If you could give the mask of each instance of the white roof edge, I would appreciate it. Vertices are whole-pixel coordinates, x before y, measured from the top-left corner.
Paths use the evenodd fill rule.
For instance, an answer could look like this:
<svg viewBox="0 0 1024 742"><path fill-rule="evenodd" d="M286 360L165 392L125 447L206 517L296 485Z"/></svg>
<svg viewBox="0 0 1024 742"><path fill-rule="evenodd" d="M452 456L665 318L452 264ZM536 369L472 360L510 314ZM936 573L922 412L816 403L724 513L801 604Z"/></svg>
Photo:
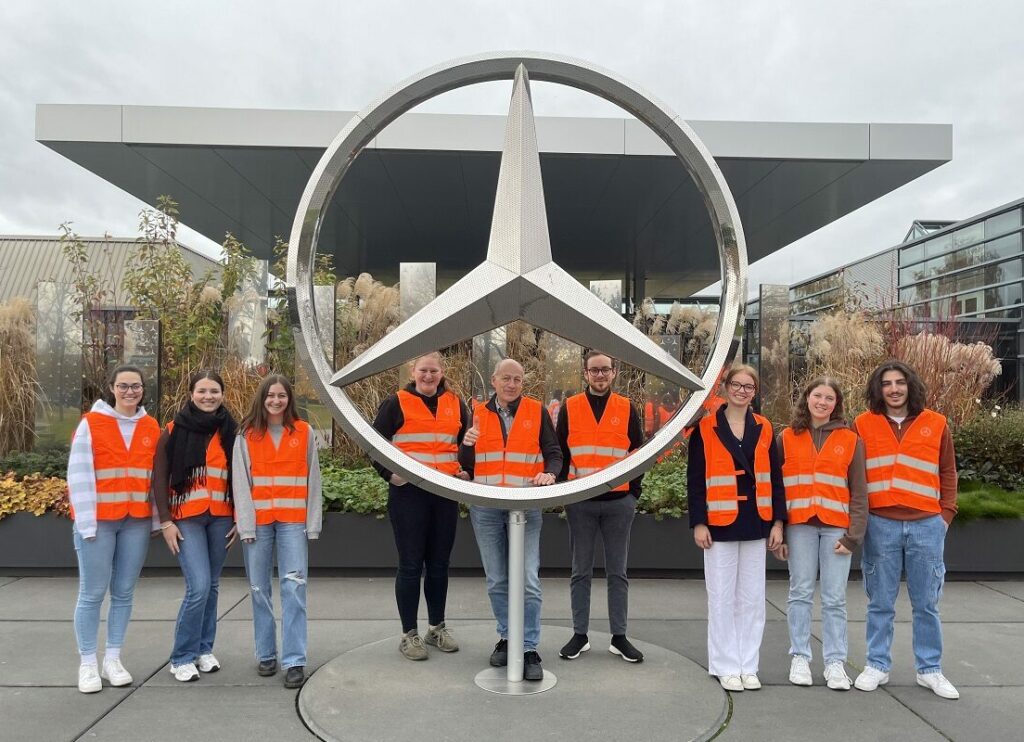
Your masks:
<svg viewBox="0 0 1024 742"><path fill-rule="evenodd" d="M355 112L335 111L70 104L38 104L36 108L36 140L42 142L86 142L160 145L325 148ZM950 124L693 121L688 122L716 157L753 159L904 160L949 161L952 157L952 128ZM651 155L669 155L668 148L634 118L537 117L537 128L540 150L551 153ZM370 145L386 149L501 151L505 116L409 113L391 125Z"/></svg>

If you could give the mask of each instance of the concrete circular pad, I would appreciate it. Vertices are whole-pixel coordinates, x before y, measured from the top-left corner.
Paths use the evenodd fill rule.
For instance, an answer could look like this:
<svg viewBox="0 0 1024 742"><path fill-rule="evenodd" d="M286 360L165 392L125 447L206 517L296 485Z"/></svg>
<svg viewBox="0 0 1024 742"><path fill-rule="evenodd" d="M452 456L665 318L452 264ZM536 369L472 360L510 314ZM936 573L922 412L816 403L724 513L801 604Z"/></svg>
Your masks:
<svg viewBox="0 0 1024 742"><path fill-rule="evenodd" d="M591 650L569 662L558 657L558 648L572 636L569 629L545 626L540 651L545 666L558 676L558 685L546 693L524 696L504 696L484 691L474 684L474 676L486 666L495 638L493 624L456 624L450 627L462 650L446 655L431 647L428 661L411 663L398 652L399 636L357 647L327 662L308 679L298 698L298 710L307 726L323 740L356 742L416 740L631 739L642 737L645 741L707 739L717 732L727 716L727 696L702 667L675 652L643 642L633 642L646 655L643 664L628 663L607 651L610 635L590 633Z"/></svg>

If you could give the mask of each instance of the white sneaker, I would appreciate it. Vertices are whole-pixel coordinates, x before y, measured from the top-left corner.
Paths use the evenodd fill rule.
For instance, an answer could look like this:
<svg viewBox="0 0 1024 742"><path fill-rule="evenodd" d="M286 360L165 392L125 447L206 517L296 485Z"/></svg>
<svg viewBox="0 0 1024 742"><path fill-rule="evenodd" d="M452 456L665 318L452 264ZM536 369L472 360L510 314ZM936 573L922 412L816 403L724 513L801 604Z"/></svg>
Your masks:
<svg viewBox="0 0 1024 742"><path fill-rule="evenodd" d="M726 676L720 676L719 681L722 688L727 691L736 692L741 692L744 690L744 686L740 677L736 675L728 675Z"/></svg>
<svg viewBox="0 0 1024 742"><path fill-rule="evenodd" d="M878 686L888 684L890 674L869 666L866 666L856 679L853 685L859 690L868 692L876 690Z"/></svg>
<svg viewBox="0 0 1024 742"><path fill-rule="evenodd" d="M850 689L851 685L851 681L845 670L842 662L832 662L825 665L824 676L828 688L835 690L841 690L846 691Z"/></svg>
<svg viewBox="0 0 1024 742"><path fill-rule="evenodd" d="M170 671L174 676L176 680L183 682L188 682L198 680L200 676L195 664L190 662L177 666L170 664Z"/></svg>
<svg viewBox="0 0 1024 742"><path fill-rule="evenodd" d="M791 661L791 665L789 673L789 682L795 685L802 686L809 686L813 685L813 679L808 660L802 656L794 655Z"/></svg>
<svg viewBox="0 0 1024 742"><path fill-rule="evenodd" d="M757 674L741 674L740 679L744 690L758 690L762 688L762 686Z"/></svg>
<svg viewBox="0 0 1024 742"><path fill-rule="evenodd" d="M199 656L197 664L198 670L203 673L210 673L218 671L221 667L220 663L212 653L208 653Z"/></svg>
<svg viewBox="0 0 1024 742"><path fill-rule="evenodd" d="M124 667L119 658L106 659L106 657L103 662L101 673L101 677L108 680L111 686L117 687L130 685L133 679L130 673Z"/></svg>
<svg viewBox="0 0 1024 742"><path fill-rule="evenodd" d="M959 692L944 676L941 672L924 674L917 674L917 684L921 686L929 689L938 696L942 698L953 700L959 699Z"/></svg>
<svg viewBox="0 0 1024 742"><path fill-rule="evenodd" d="M98 672L98 668L96 664L81 664L79 670L78 688L81 693L95 693L102 690L102 682Z"/></svg>

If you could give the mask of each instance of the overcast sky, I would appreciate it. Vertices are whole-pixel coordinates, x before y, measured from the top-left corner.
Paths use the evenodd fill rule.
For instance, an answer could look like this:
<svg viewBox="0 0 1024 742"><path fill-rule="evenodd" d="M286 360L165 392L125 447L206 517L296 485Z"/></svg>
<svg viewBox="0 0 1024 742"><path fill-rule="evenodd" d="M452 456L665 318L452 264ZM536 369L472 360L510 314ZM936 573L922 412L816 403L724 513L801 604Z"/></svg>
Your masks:
<svg viewBox="0 0 1024 742"><path fill-rule="evenodd" d="M107 0L2 0L0 14L0 234L55 234L60 223L71 220L80 234L135 235L141 202L33 140L36 103L114 104L358 110L399 80L450 58L491 50L530 49L579 57L616 72L660 98L686 119L953 124L953 161L791 245L752 267L751 282L792 283L893 245L902 238L913 218L958 220L1024 196L1024 50L1024 4L1018 0L843 2L792 1L606 2L599 0L508 0L496 4L462 0L434 3L382 0L369 3L250 0L243 2L190 1L156 4ZM617 115L606 103L569 91L541 95L534 94L539 115ZM507 84L500 95L470 89L432 102L427 110L467 113L505 113ZM199 248L212 243L186 230L183 240Z"/></svg>

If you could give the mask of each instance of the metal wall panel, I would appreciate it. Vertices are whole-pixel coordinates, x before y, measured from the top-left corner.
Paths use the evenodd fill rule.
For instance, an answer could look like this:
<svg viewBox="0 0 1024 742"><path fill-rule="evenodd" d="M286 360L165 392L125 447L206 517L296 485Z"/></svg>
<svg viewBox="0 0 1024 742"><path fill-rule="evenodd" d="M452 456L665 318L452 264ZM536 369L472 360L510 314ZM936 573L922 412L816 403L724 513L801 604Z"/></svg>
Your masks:
<svg viewBox="0 0 1024 742"><path fill-rule="evenodd" d="M760 386L761 410L764 415L777 422L787 421L791 413L791 393L789 375L789 288L785 285L760 284Z"/></svg>
<svg viewBox="0 0 1024 742"><path fill-rule="evenodd" d="M160 320L125 320L123 324L123 363L137 366L142 370L146 386L146 392L142 402L148 413L163 421L159 405L160 395Z"/></svg>

